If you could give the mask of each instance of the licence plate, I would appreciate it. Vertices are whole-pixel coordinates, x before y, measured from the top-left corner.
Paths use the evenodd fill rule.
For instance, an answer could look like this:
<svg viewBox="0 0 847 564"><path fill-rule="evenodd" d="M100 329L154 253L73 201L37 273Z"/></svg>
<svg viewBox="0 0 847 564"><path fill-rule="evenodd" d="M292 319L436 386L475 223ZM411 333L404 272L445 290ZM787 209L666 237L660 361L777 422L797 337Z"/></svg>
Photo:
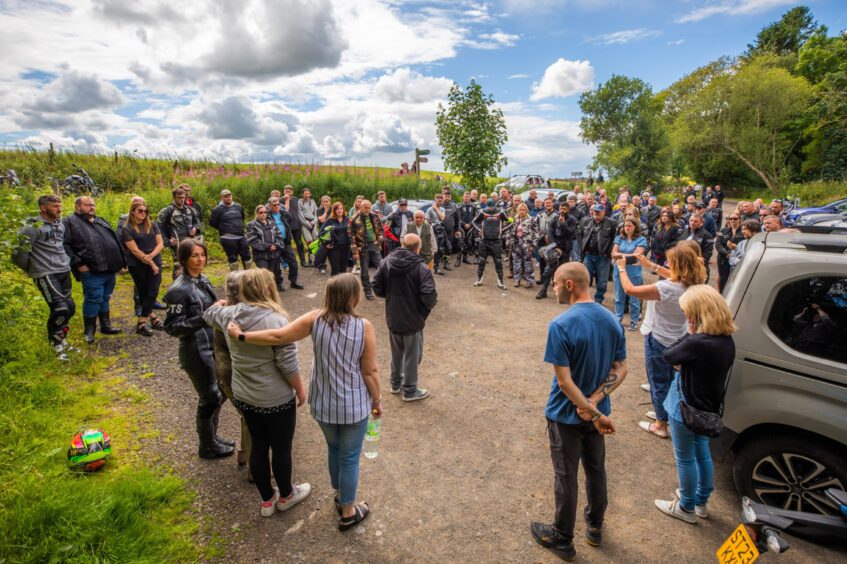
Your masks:
<svg viewBox="0 0 847 564"><path fill-rule="evenodd" d="M716 552L718 561L722 564L747 564L755 562L760 555L744 524L740 524L733 532L730 536Z"/></svg>

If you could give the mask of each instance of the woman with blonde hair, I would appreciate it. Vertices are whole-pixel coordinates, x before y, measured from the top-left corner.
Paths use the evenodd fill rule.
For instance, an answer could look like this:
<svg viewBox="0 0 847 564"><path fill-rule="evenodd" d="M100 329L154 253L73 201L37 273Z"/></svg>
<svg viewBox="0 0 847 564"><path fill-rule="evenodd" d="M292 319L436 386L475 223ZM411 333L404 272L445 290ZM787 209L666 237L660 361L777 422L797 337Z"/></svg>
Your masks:
<svg viewBox="0 0 847 564"><path fill-rule="evenodd" d="M531 289L535 283L535 268L533 254L541 236L536 218L530 216L528 207L524 202L517 206L516 215L509 236L511 240L512 258L512 264L514 272L514 287L520 287L522 280L526 280L526 286Z"/></svg>
<svg viewBox="0 0 847 564"><path fill-rule="evenodd" d="M620 283L626 294L634 298L655 301L650 330L644 340L646 369L653 408L646 416L654 422L642 421L638 424L640 428L663 439L668 438L667 413L663 406L674 370L662 359L662 352L685 335L687 328L686 319L679 305L679 297L691 286L704 283L706 276L705 267L701 258L689 245L672 247L667 253L669 278L653 284L636 286L631 281L627 272L625 259L618 259L617 266Z"/></svg>
<svg viewBox="0 0 847 564"><path fill-rule="evenodd" d="M158 224L150 220L148 207L143 199L136 197L132 201L126 222L120 230L120 237L127 250L126 257L127 266L134 283L138 317L136 333L148 337L153 335L152 329L163 329L163 322L152 313L161 284L161 252L164 247L163 240Z"/></svg>
<svg viewBox="0 0 847 564"><path fill-rule="evenodd" d="M309 389L309 401L312 415L317 421L327 442L329 472L332 486L336 491L335 502L339 517L339 529L346 532L369 516L370 510L366 503L356 503L359 469L359 457L370 413L375 419L382 416L380 388L376 352L376 338L374 328L370 321L359 316L355 312L362 290L359 278L348 272L328 279L325 291L324 306L304 314L288 326L268 330L243 332L238 320L228 325L227 330L231 340L246 343L255 349L255 345L281 345L312 337L314 357Z"/></svg>
<svg viewBox="0 0 847 564"><path fill-rule="evenodd" d="M721 415L727 377L735 357L735 346L732 335L736 328L730 310L721 295L711 286L700 284L689 287L680 299L679 304L687 320L687 335L661 353L666 363L678 368L664 403L668 415L679 481L675 500L654 500L659 511L689 523L708 516L707 503L714 486L714 471L709 448L709 437L693 423L694 429L688 427L682 412L690 407L709 414Z"/></svg>
<svg viewBox="0 0 847 564"><path fill-rule="evenodd" d="M307 497L312 489L309 483L296 484L292 482L292 461L291 452L296 422L296 408L306 402L306 391L300 375L297 344L282 344L269 348L246 343L241 340L228 338L227 343L232 361L232 402L244 416L251 438L250 469L261 498L260 513L263 517L270 517L276 511L286 511ZM236 322L245 328L257 330L273 330L288 325L288 317L280 302L273 275L269 270L259 268L243 271L240 283L240 304L227 306L225 300L218 301L204 312L203 319L214 328L224 332L229 322ZM271 468L279 491L271 486ZM268 463L269 453L271 460L270 469Z"/></svg>

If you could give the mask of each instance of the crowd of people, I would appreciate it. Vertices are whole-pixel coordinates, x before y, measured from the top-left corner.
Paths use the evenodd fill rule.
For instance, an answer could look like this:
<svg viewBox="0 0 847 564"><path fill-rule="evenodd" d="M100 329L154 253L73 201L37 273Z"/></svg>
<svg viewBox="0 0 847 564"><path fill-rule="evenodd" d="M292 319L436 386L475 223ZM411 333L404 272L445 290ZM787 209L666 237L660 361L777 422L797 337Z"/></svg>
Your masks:
<svg viewBox="0 0 847 564"><path fill-rule="evenodd" d="M627 376L625 328L644 334L646 385L653 406L638 427L660 439L672 438L680 485L676 500L656 500L657 509L690 523L704 517L714 480L703 432L690 428L679 407L686 404L712 413L720 410L723 380L734 358L732 318L718 291L708 285L712 254L716 252L719 288L743 257L747 241L758 231L781 228L781 203L742 202L723 220L719 185L662 208L649 191L634 195L623 189L613 202L599 185L584 193L578 188L561 200L531 190L525 198L505 190L489 194L466 191L455 204L449 187L435 195L431 208L412 212L404 198L394 208L380 191L373 202L359 196L351 209L325 195L316 203L307 188L298 199L291 186L270 193L267 202L254 208L252 221L227 189L208 217L229 264L225 299L219 301L204 271L208 258L202 210L183 184L154 222L144 198L135 197L115 228L97 216L95 200L85 195L74 200L74 213L63 219L61 198L48 194L38 199L40 215L26 222L15 259L34 281L49 306L47 335L61 361L76 349L67 342L68 323L75 312L71 274L83 285L84 341L94 343L97 326L104 335L121 332L111 324L110 300L118 273L127 269L134 283L137 334L148 337L158 328L179 339L179 361L197 392L196 423L199 457L214 459L239 454L259 492L263 517L288 509L309 495L311 485L293 481L291 451L297 408L307 402L326 439L328 465L341 530L347 530L368 517L370 506L357 500L358 462L368 418L382 415L374 326L354 311L361 297L383 296L391 350L390 392L409 402L430 397L418 379L426 320L437 301L435 278L465 264L477 266L474 287L482 286L487 260L492 257L498 287L505 291L508 276L516 288L540 286L535 298L546 299L551 286L558 302L572 306L550 324L545 361L554 365L554 377L546 412L555 476L555 522L531 525L537 542L571 558L577 494L576 469L582 459L589 502L585 512L588 543L599 545L606 502L603 435L613 433L609 396ZM280 300L286 271L290 288L301 289L298 269L312 267L325 274L327 261L331 271L322 306L291 322ZM218 434L220 411L228 398L243 421L240 447ZM297 342L311 335L315 358L307 393L300 371ZM165 246L173 257L173 282L159 304ZM602 307L609 280L614 282L614 312ZM644 284L644 268L658 276L656 283ZM167 308L162 320L155 310Z"/></svg>

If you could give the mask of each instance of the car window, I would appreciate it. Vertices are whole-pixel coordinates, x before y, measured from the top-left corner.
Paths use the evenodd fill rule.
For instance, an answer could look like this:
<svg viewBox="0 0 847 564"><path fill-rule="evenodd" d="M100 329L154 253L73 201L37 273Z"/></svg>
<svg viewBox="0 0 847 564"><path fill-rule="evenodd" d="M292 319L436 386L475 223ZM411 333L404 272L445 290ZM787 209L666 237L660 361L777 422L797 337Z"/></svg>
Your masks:
<svg viewBox="0 0 847 564"><path fill-rule="evenodd" d="M834 276L818 276L799 280L788 284L779 291L768 318L768 326L779 339L792 348L802 353L841 363L847 364L847 324L847 278Z"/></svg>
<svg viewBox="0 0 847 564"><path fill-rule="evenodd" d="M836 210L836 213L847 213L847 201L845 201L835 206Z"/></svg>

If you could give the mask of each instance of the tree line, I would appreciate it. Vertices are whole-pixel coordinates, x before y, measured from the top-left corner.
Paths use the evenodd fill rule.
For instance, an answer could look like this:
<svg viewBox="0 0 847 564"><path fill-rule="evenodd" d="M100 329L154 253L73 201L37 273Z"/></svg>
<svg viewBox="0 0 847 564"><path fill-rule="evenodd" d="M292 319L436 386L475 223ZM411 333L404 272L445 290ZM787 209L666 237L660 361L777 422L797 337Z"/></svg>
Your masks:
<svg viewBox="0 0 847 564"><path fill-rule="evenodd" d="M807 7L800 6L787 11L779 20L764 27L741 56L725 56L700 67L657 93L640 78L616 75L580 97L579 104L583 114L580 125L583 141L597 145L598 150L593 165L636 186L661 185L687 175L703 182L763 188L777 196L787 183L817 180L847 181L847 31L831 36L826 26L818 24Z"/></svg>

